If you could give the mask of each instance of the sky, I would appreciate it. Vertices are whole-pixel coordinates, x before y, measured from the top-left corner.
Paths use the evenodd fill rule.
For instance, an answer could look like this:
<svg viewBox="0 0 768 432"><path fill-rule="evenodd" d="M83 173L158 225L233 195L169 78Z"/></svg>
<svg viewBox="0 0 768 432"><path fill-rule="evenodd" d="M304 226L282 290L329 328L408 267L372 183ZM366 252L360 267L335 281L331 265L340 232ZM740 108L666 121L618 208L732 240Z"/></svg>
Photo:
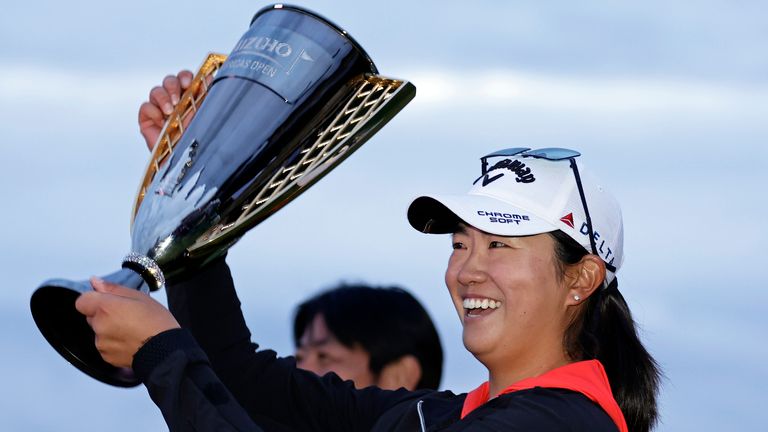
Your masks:
<svg viewBox="0 0 768 432"><path fill-rule="evenodd" d="M423 236L410 228L404 214L412 198L427 192L464 192L479 171L479 157L501 148L558 146L579 149L585 161L623 205L626 257L618 279L647 346L664 370L659 431L760 430L768 400L767 291L759 270L764 267L768 232L765 228L768 145L768 58L766 52L768 5L759 1L532 2L510 1L390 1L386 3L329 0L295 3L320 13L347 30L368 52L383 75L408 80L417 87L417 97L375 137L304 195L249 232L228 254L253 340L284 355L292 354L290 334L293 306L308 296L341 281L406 286L425 304L439 330L446 353L443 388L465 393L486 379L484 368L462 347L460 325L444 287L443 274L450 248L447 236ZM88 378L56 354L37 331L29 311L29 296L46 278L61 277L79 280L115 271L130 248L130 210L148 159L136 122L138 107L166 74L198 66L208 52L228 53L246 29L253 14L268 2L101 2L76 0L67 2L13 2L0 13L0 270L4 283L0 290L0 380L0 431L101 431L165 430L165 423L143 388L118 389Z"/></svg>

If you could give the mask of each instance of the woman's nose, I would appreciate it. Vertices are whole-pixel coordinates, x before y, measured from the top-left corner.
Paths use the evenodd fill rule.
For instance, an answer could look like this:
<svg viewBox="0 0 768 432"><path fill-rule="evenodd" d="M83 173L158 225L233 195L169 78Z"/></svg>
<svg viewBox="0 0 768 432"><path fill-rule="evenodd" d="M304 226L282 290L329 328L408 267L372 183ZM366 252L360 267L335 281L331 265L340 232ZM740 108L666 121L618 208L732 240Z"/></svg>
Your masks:
<svg viewBox="0 0 768 432"><path fill-rule="evenodd" d="M483 282L487 276L483 263L483 258L481 253L476 250L472 250L461 264L457 276L460 283L467 286Z"/></svg>

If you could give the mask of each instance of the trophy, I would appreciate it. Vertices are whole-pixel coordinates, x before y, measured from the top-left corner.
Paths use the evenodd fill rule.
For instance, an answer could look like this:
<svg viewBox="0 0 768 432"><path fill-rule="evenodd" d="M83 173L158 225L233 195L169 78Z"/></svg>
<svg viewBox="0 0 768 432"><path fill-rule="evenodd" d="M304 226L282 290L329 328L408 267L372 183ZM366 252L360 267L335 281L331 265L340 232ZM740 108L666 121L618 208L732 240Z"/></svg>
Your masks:
<svg viewBox="0 0 768 432"><path fill-rule="evenodd" d="M229 55L209 54L167 121L156 144L135 201L131 226L131 252L123 259L122 268L102 279L147 292L158 290L175 277L220 257L247 231L291 201L345 159L392 118L415 96L415 88L410 82L382 77L362 47L339 27L312 12L294 6L273 5L256 12L250 26ZM38 328L54 349L80 370L98 380L123 388L140 384L131 369L114 367L103 360L94 346L94 333L73 305L79 295L92 289L89 282L54 279L45 282L31 295L31 311Z"/></svg>

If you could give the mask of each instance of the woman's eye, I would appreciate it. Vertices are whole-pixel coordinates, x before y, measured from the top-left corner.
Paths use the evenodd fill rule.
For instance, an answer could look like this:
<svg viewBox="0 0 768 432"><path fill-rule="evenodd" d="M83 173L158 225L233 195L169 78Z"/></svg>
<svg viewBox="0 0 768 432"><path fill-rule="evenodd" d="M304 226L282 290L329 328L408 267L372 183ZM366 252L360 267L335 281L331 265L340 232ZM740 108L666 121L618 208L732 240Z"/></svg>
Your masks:
<svg viewBox="0 0 768 432"><path fill-rule="evenodd" d="M464 244L460 242L453 242L452 244L452 248L455 250L462 249L464 248Z"/></svg>
<svg viewBox="0 0 768 432"><path fill-rule="evenodd" d="M504 243L500 241L491 241L489 244L489 248L503 248L508 246Z"/></svg>

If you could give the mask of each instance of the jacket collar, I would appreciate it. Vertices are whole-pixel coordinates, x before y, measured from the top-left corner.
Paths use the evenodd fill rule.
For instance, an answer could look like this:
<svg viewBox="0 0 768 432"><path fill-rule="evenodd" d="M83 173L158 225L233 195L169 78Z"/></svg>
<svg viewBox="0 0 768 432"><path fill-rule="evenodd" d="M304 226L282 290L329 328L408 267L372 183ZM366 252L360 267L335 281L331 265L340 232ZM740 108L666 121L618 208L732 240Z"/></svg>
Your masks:
<svg viewBox="0 0 768 432"><path fill-rule="evenodd" d="M611 418L617 426L620 432L627 432L628 430L623 414L613 396L608 379L603 366L598 360L587 360L573 363L554 369L539 376L521 380L504 389L499 395L536 387L565 389L580 393L599 405ZM489 383L487 381L468 394L464 402L461 415L461 419L489 400Z"/></svg>

